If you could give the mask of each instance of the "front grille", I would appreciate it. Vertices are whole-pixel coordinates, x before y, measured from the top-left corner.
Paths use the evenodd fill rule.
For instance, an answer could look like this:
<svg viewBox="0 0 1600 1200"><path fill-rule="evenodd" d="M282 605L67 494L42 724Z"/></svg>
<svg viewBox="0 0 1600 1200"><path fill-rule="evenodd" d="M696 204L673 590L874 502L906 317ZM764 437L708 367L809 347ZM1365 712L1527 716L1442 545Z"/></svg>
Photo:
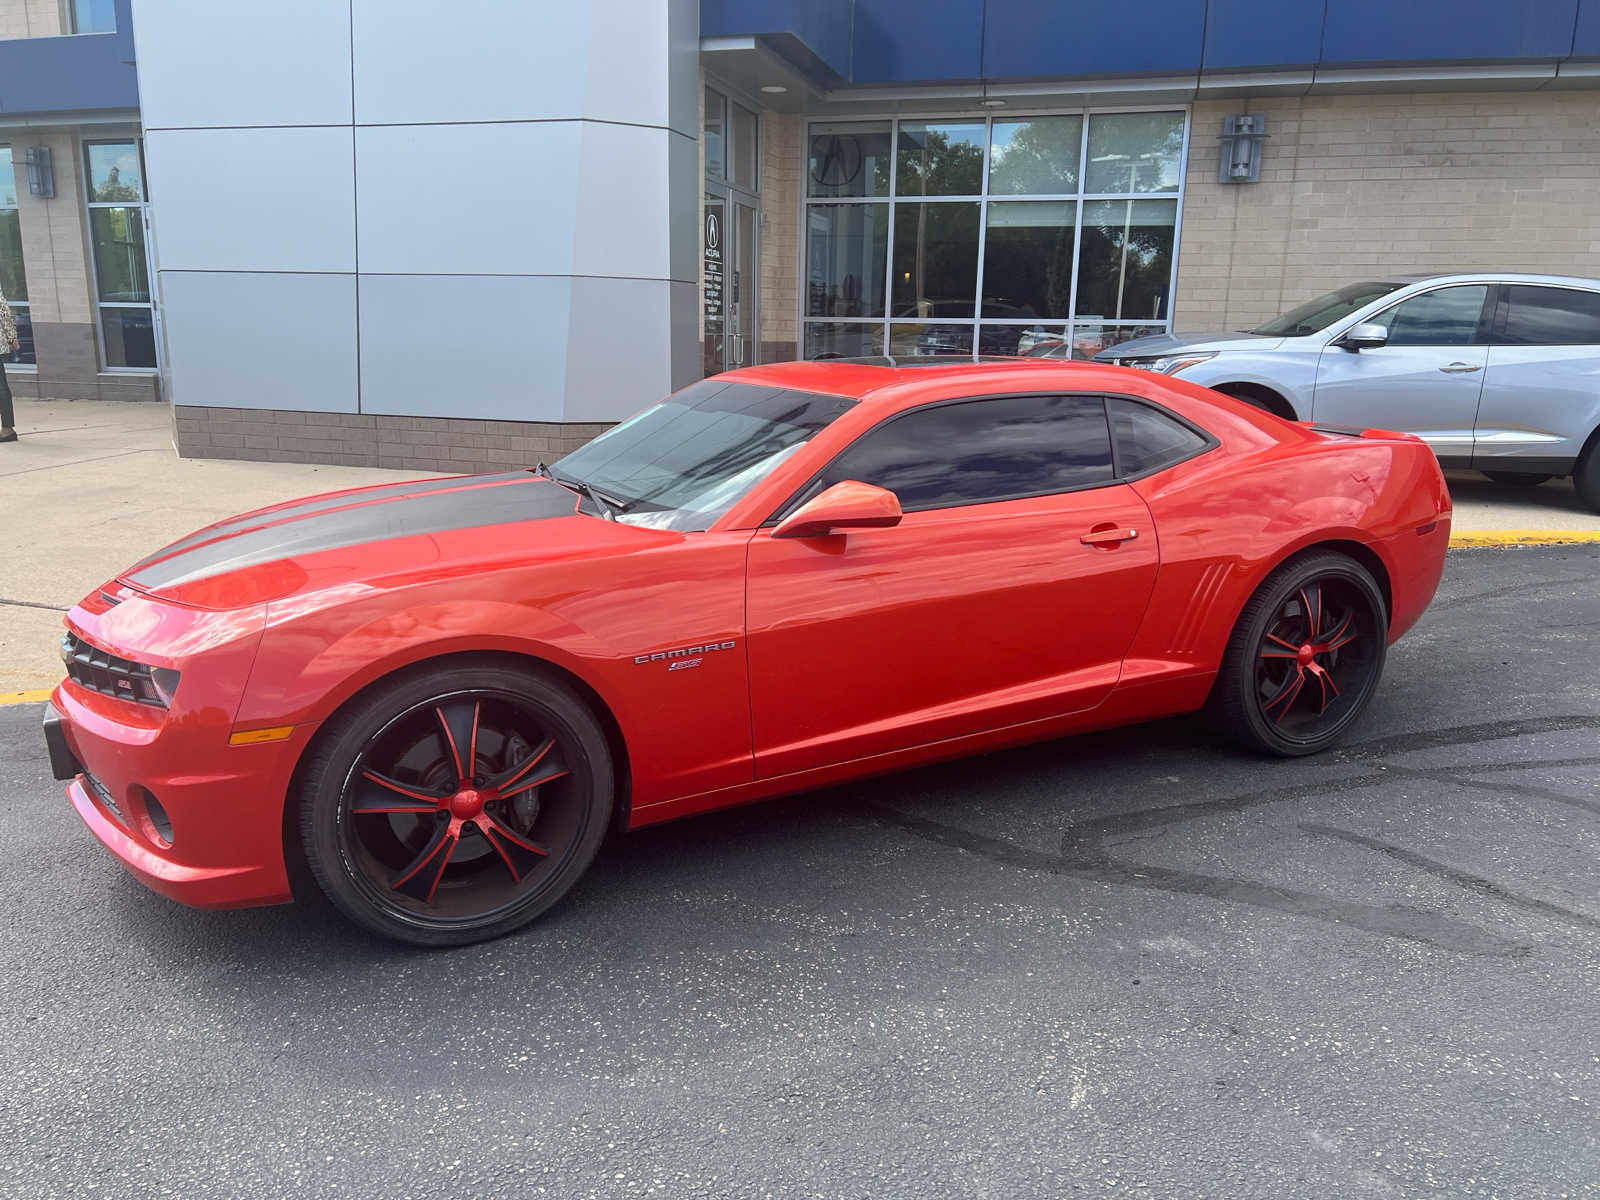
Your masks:
<svg viewBox="0 0 1600 1200"><path fill-rule="evenodd" d="M162 681L166 694L169 698L176 686L178 672L153 668L112 654L69 632L62 638L61 653L69 677L81 686L102 694L161 708L168 708L168 700L163 697L163 687L157 687L156 671L169 678Z"/></svg>

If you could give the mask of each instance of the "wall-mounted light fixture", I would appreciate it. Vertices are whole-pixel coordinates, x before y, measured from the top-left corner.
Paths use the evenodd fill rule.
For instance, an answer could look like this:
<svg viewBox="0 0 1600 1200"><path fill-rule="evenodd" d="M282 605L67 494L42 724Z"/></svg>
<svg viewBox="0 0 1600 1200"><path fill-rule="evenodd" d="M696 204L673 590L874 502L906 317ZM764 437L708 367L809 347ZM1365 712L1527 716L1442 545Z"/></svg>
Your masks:
<svg viewBox="0 0 1600 1200"><path fill-rule="evenodd" d="M1246 183L1259 181L1263 148L1262 143L1267 137L1265 116L1238 115L1224 118L1219 165L1219 183Z"/></svg>
<svg viewBox="0 0 1600 1200"><path fill-rule="evenodd" d="M55 194L52 153L49 147L43 146L26 147L24 156L29 193L34 196L45 198L53 198Z"/></svg>

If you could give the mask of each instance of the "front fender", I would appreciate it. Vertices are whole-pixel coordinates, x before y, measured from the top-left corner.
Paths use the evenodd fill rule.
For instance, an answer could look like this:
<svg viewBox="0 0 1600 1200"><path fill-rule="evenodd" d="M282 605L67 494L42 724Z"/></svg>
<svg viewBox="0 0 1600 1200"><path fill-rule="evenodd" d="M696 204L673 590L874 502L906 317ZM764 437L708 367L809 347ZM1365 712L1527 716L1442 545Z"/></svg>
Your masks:
<svg viewBox="0 0 1600 1200"><path fill-rule="evenodd" d="M497 601L436 601L396 609L390 596L381 594L366 601L304 615L271 611L240 710L239 723L304 724L321 722L369 684L415 663L457 653L502 651L547 661L584 679L615 712L615 699L588 677L587 662L616 656L616 651L542 607Z"/></svg>

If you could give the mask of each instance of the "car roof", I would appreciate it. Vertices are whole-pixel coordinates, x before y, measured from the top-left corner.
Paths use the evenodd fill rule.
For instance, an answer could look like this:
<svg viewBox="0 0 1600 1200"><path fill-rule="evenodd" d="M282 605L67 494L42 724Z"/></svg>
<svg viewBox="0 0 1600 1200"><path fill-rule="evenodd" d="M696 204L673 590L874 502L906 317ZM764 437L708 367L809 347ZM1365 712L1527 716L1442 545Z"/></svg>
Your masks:
<svg viewBox="0 0 1600 1200"><path fill-rule="evenodd" d="M1567 286L1600 289L1600 279L1584 277L1513 272L1501 270L1480 270L1437 273L1396 274L1376 277L1379 281L1405 285L1426 282L1455 281L1487 281Z"/></svg>
<svg viewBox="0 0 1600 1200"><path fill-rule="evenodd" d="M966 358L915 356L797 361L761 365L737 369L715 377L733 382L764 384L795 390L864 399L876 392L908 382L969 383L978 391L1004 386L1003 380L1014 373L1047 371L1060 375L1062 387L1105 387L1125 369L1086 361L1027 357L986 357L976 361Z"/></svg>

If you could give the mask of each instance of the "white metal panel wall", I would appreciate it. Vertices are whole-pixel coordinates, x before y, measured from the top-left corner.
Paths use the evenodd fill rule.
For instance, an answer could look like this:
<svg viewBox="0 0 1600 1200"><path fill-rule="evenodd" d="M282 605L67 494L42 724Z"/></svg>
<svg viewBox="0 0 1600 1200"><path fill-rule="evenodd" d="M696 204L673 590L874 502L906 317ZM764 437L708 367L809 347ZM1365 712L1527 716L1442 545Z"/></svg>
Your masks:
<svg viewBox="0 0 1600 1200"><path fill-rule="evenodd" d="M164 301L172 398L178 404L532 420L603 421L625 416L696 375L698 0L600 0L548 6L515 0L284 0L271 6L195 0L134 0L160 291Z"/></svg>

